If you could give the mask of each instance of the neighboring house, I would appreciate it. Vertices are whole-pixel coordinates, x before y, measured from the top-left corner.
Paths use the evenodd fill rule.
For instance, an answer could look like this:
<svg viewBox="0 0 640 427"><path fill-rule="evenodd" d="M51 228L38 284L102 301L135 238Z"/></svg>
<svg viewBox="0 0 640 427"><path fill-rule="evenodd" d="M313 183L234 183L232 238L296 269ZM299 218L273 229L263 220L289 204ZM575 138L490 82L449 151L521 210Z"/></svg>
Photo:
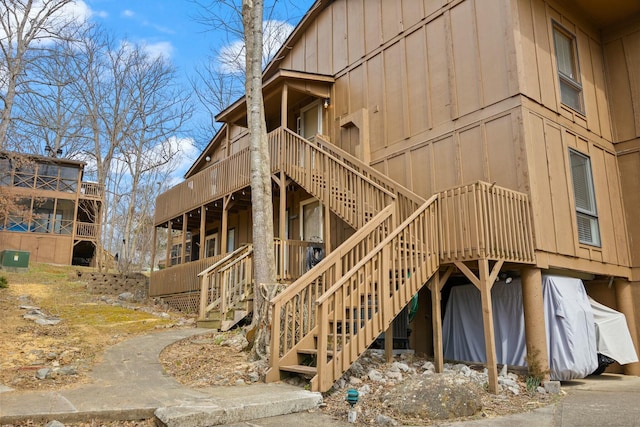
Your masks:
<svg viewBox="0 0 640 427"><path fill-rule="evenodd" d="M94 265L97 239L100 234L100 216L103 192L100 186L95 183L82 181L85 163L66 159L7 152L0 152L0 190L15 202L16 208L4 218L0 217L0 250L15 250L29 252L29 261L73 265Z"/></svg>
<svg viewBox="0 0 640 427"><path fill-rule="evenodd" d="M284 371L312 375L312 389L326 390L383 331L405 339L406 307L416 292L420 296L409 342L416 351L434 355L438 368L442 364L441 299L453 282L470 281L481 290L490 388L498 388L490 288L501 271L522 278L527 348L546 368L547 354L541 284L542 273L580 277L591 297L625 314L637 349L640 296L640 223L636 219L640 196L640 3L627 1L548 0L318 0L264 71L264 99L271 154L278 281L290 284L272 303L274 311L270 380L277 380ZM170 266L151 275L151 292L184 309L200 310L201 320L216 318L226 328L250 311L251 261L251 211L245 102L242 98L217 116L224 125L185 176L185 181L158 197L155 218L157 236L169 236L165 257ZM305 274L310 253L323 251L325 258ZM638 363L625 366L627 373L640 374ZM395 328L388 327L400 312Z"/></svg>

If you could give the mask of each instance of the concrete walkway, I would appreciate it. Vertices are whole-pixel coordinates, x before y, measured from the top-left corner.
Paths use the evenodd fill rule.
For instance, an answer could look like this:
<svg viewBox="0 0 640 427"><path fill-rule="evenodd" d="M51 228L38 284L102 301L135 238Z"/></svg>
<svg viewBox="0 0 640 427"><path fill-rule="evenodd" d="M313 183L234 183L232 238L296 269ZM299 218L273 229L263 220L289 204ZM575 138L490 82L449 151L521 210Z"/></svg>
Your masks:
<svg viewBox="0 0 640 427"><path fill-rule="evenodd" d="M316 408L321 401L321 395L283 384L260 384L243 387L220 387L203 390L194 390L183 386L169 376L164 375L157 355L168 345L187 337L211 331L206 329L179 329L136 337L113 346L106 351L102 362L97 365L90 374L90 382L69 390L47 391L9 391L5 388L0 389L0 425L30 419L39 422L56 419L63 422L84 421L93 419L116 420L152 418L156 410L166 418L165 425L196 426L203 422L212 425L243 421L262 417L279 415Z"/></svg>
<svg viewBox="0 0 640 427"><path fill-rule="evenodd" d="M99 420L149 419L155 415L167 426L198 427L209 425L224 425L236 427L303 427L310 426L342 427L353 426L344 420L334 420L318 411L313 411L321 401L321 395L283 384L255 384L250 386L216 387L195 390L182 386L171 377L164 375L157 356L165 346L184 338L211 331L204 329L183 329L156 333L133 338L106 350L103 360L90 374L90 382L69 390L16 392L0 385L0 425L28 419L43 423L54 419L64 422ZM534 411L505 417L450 423L439 423L440 427L528 426L545 427L589 427L593 426L640 427L640 378L606 374L601 376L562 383L562 390L568 394L557 403Z"/></svg>

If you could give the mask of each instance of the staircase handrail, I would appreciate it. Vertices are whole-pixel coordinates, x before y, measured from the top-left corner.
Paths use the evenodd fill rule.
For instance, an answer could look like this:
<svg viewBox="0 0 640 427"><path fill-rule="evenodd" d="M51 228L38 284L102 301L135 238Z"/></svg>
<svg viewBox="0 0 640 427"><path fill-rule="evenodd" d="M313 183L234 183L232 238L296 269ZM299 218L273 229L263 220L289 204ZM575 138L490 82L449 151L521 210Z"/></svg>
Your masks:
<svg viewBox="0 0 640 427"><path fill-rule="evenodd" d="M323 150L328 152L339 159L343 162L379 184L380 185L396 194L399 200L403 199L407 200L408 207L400 213L404 218L413 212L427 200L406 187L398 183L382 173L351 154L325 139L324 135L318 134L315 138L315 143Z"/></svg>
<svg viewBox="0 0 640 427"><path fill-rule="evenodd" d="M317 374L312 380L312 389L326 391L391 323L411 299L439 268L439 240L437 223L438 209L438 195L434 195L383 240L316 300L318 317L315 329L309 334L317 334ZM327 358L330 335L332 337L333 353L331 359ZM347 318L345 312L353 313Z"/></svg>
<svg viewBox="0 0 640 427"><path fill-rule="evenodd" d="M384 209L319 263L270 301L273 317L270 348L271 352L270 360L272 372L277 372L281 360L294 353L296 348L301 344L301 340L315 327L315 301L333 283L341 277L343 271L348 271L358 262L361 257L379 244L384 238L386 233L395 228L395 207L392 203ZM308 311L305 318L304 312L294 323L299 330L288 332L289 321L288 317L293 316L296 303L299 310L304 309Z"/></svg>

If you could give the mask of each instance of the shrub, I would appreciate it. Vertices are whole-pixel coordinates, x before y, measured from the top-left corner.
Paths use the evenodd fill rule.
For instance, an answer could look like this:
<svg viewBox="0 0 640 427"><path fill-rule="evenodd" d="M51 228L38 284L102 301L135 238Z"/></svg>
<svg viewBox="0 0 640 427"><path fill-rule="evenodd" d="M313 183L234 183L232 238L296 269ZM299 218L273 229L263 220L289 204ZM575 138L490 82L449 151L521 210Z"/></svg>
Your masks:
<svg viewBox="0 0 640 427"><path fill-rule="evenodd" d="M2 276L0 276L0 288L8 288L8 282L6 277Z"/></svg>

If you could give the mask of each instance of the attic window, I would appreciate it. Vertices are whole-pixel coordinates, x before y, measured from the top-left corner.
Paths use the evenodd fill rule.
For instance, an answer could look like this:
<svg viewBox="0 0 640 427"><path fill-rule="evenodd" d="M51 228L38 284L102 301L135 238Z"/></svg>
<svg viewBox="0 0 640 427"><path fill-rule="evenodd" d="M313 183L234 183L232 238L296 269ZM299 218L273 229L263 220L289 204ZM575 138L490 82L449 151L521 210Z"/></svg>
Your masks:
<svg viewBox="0 0 640 427"><path fill-rule="evenodd" d="M589 157L570 149L570 161L574 192L578 235L580 243L596 246L601 246L600 240L598 220L592 174Z"/></svg>
<svg viewBox="0 0 640 427"><path fill-rule="evenodd" d="M575 36L554 23L553 34L557 68L561 98L561 102L572 109L584 114L584 108L579 66Z"/></svg>

